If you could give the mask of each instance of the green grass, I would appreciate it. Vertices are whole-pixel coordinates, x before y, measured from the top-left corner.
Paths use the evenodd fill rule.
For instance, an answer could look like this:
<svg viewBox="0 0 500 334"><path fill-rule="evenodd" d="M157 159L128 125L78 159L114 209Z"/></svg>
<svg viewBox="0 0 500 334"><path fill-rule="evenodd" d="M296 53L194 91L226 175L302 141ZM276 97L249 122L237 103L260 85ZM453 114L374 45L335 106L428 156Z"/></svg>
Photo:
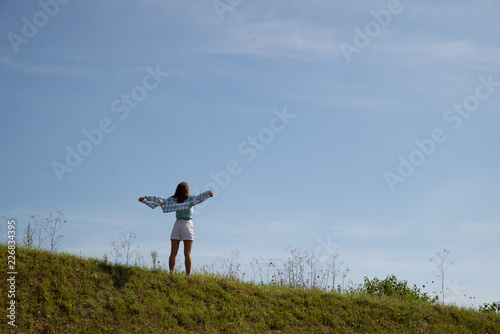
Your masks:
<svg viewBox="0 0 500 334"><path fill-rule="evenodd" d="M16 323L18 327L14 329L7 325L7 246L0 246L0 254L5 263L0 278L2 282L1 297L4 313L0 327L2 333L276 333L500 333L500 315L450 306L443 306L424 301L357 293L352 295L275 286L262 286L214 276L209 274L195 274L188 278L181 274L170 274L164 271L114 265L104 261L17 247L16 253Z"/></svg>

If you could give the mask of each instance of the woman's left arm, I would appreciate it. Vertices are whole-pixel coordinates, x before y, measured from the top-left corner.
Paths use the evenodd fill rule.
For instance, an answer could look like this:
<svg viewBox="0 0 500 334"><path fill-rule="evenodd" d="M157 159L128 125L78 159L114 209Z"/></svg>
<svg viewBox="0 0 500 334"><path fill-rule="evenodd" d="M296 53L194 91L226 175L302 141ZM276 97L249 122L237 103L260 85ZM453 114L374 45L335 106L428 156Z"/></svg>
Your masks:
<svg viewBox="0 0 500 334"><path fill-rule="evenodd" d="M140 202L152 208L153 209L157 207L158 206L163 206L166 200L165 198L154 196L143 196L139 198L139 200Z"/></svg>
<svg viewBox="0 0 500 334"><path fill-rule="evenodd" d="M195 196L190 200L189 201L192 205L196 205L201 203L208 199L208 198L213 197L213 191L210 190Z"/></svg>

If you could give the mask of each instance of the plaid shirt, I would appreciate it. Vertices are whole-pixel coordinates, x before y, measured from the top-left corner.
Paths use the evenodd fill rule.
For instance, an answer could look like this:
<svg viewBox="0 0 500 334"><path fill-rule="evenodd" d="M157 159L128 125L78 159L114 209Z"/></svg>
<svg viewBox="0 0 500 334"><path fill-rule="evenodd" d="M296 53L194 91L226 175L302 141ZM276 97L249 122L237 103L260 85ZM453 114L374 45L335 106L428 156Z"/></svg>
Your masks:
<svg viewBox="0 0 500 334"><path fill-rule="evenodd" d="M185 202L181 203L177 203L176 198L171 197L165 198L154 196L147 196L142 202L153 209L160 205L164 213L170 212L190 209L195 205L199 204L206 200L210 197L209 190L196 196L189 196Z"/></svg>

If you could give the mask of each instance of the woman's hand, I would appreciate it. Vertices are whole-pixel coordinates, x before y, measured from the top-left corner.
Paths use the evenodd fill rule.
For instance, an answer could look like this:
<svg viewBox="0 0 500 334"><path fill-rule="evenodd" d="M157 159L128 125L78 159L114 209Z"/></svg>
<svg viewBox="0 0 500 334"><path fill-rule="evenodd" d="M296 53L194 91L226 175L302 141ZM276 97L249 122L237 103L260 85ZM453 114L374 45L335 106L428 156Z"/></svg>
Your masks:
<svg viewBox="0 0 500 334"><path fill-rule="evenodd" d="M146 196L143 196L138 199L141 203L142 202L145 200Z"/></svg>

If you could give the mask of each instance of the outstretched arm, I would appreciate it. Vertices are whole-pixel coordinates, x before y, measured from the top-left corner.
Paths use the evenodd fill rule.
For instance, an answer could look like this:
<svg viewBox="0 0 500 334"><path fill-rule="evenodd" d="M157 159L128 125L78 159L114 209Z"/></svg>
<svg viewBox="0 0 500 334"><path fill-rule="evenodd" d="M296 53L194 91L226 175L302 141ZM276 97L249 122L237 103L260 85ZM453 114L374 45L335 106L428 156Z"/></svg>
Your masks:
<svg viewBox="0 0 500 334"><path fill-rule="evenodd" d="M201 203L208 199L208 198L213 197L213 191L210 190L193 197L189 202L193 204L191 205L196 205Z"/></svg>
<svg viewBox="0 0 500 334"><path fill-rule="evenodd" d="M167 199L163 198L154 196L143 196L139 198L139 201L145 204L153 209L157 207L157 206L161 206L165 201Z"/></svg>

